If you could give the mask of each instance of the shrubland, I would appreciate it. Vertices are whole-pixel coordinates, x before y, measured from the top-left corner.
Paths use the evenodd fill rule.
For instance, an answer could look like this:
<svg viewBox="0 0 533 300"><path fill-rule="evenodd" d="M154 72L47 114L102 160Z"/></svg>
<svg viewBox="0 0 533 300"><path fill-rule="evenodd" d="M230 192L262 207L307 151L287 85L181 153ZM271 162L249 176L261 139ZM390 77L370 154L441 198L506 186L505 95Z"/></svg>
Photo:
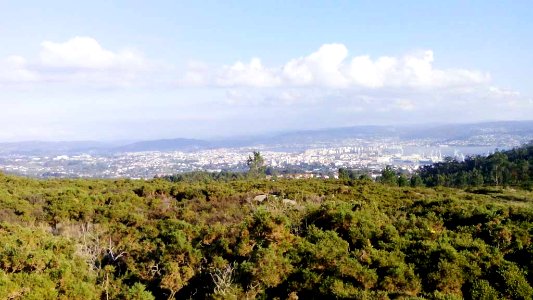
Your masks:
<svg viewBox="0 0 533 300"><path fill-rule="evenodd" d="M85 179L38 180L0 174L0 299L7 299L255 299L533 299L533 192L515 187L483 186L466 188L393 186L374 182L368 179L308 179L302 180L246 178L229 175L222 180L204 177L200 180L107 180Z"/></svg>

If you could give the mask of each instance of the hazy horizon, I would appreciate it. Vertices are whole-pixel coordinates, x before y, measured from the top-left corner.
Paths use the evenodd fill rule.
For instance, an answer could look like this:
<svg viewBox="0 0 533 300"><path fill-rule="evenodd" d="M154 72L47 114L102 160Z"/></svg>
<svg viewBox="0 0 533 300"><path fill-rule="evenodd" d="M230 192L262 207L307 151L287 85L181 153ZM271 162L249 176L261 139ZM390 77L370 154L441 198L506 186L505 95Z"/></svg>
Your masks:
<svg viewBox="0 0 533 300"><path fill-rule="evenodd" d="M18 1L0 3L0 127L0 142L39 141L133 141L172 138L210 139L261 135L292 131L367 125L396 125L531 120L533 113L533 52L532 8L528 1L499 2L495 1L403 2L310 2L306 1L257 3L239 1L198 3L124 1L75 3L68 1Z"/></svg>
<svg viewBox="0 0 533 300"><path fill-rule="evenodd" d="M234 134L236 135L210 136L166 136L147 138L142 138L122 139L118 138L114 139L87 139L83 140L79 139L45 139L21 140L4 141L0 140L0 144L46 143L100 143L104 145L124 145L132 143L149 141L170 140L193 140L211 142L238 141L242 141L273 137L278 137L287 134L296 134L298 133L330 131L362 127L381 127L404 128L438 128L441 126L458 126L483 125L499 123L527 122L525 123L533 122L533 119L528 119L524 120L492 120L477 122L458 122L454 123L438 122L416 123L392 124L364 124L348 126L311 128L297 128L273 131L257 132L253 134L242 135Z"/></svg>

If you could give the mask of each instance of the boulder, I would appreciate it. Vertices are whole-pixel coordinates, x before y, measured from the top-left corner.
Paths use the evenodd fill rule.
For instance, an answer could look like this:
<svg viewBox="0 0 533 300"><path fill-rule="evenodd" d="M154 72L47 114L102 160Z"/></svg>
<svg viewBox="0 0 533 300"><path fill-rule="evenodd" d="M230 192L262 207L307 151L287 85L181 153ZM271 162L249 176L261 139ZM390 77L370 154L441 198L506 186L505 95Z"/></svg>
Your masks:
<svg viewBox="0 0 533 300"><path fill-rule="evenodd" d="M282 202L283 204L288 205L293 205L293 206L297 205L297 202L295 200L287 199L283 199Z"/></svg>
<svg viewBox="0 0 533 300"><path fill-rule="evenodd" d="M267 195L263 194L262 195L258 195L254 197L253 201L256 202L262 202L267 199Z"/></svg>

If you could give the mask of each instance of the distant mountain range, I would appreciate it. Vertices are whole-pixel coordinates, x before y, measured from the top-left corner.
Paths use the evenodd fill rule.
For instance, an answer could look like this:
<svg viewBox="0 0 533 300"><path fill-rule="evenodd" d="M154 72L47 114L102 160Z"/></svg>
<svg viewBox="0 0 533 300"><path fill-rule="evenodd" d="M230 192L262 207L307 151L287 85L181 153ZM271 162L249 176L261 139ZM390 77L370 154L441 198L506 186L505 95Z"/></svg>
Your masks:
<svg viewBox="0 0 533 300"><path fill-rule="evenodd" d="M502 143L508 140L522 140L533 139L533 121L501 121L467 124L413 125L383 126L356 126L337 128L295 131L263 136L258 136L240 139L226 139L209 141L196 139L188 139L182 138L141 141L131 143L117 142L71 141L53 142L33 141L9 143L0 143L0 155L18 154L33 155L47 155L87 153L108 154L123 152L162 151L190 151L226 147L251 147L261 145L266 147L284 145L307 145L319 143L332 143L348 139L362 139L395 138L399 140L430 140L441 143L460 143L474 145L486 144L492 140Z"/></svg>
<svg viewBox="0 0 533 300"><path fill-rule="evenodd" d="M504 135L531 136L533 133L533 121L500 121L498 122L491 122L467 124L452 124L440 125L418 126L413 126L406 128L409 129L400 133L400 137L404 139L437 138L447 141L470 139L477 136L490 135Z"/></svg>
<svg viewBox="0 0 533 300"><path fill-rule="evenodd" d="M172 150L189 151L203 149L210 147L211 143L203 140L193 139L175 138L177 139L163 139L159 140L143 141L137 142L114 148L113 150L119 152L129 152L152 151L174 151Z"/></svg>
<svg viewBox="0 0 533 300"><path fill-rule="evenodd" d="M146 141L142 141L130 143L85 141L62 141L58 142L38 141L34 141L7 143L0 143L0 155L18 154L27 155L47 155L70 154L79 154L83 153L96 154L108 154L124 152L161 151L190 151L208 148L210 143L202 140L192 139L177 138L175 139L166 139Z"/></svg>
<svg viewBox="0 0 533 300"><path fill-rule="evenodd" d="M104 151L107 149L118 146L116 143L107 143L92 141L59 141L55 142L45 141L25 141L23 142L0 143L0 155L17 154L30 155L34 155L38 154L43 155L62 153L89 153L93 152Z"/></svg>
<svg viewBox="0 0 533 300"><path fill-rule="evenodd" d="M509 146L504 143L513 140L533 140L533 121L501 121L499 122L492 122L465 124L431 124L387 126L357 126L288 132L267 137L252 138L246 141L248 145L263 145L267 146L280 145L299 145L340 142L349 139L364 139L393 138L404 141L423 140L430 140L436 143L447 144L461 144L474 146L481 145L487 146L487 142L492 146ZM492 144L500 142L505 144Z"/></svg>

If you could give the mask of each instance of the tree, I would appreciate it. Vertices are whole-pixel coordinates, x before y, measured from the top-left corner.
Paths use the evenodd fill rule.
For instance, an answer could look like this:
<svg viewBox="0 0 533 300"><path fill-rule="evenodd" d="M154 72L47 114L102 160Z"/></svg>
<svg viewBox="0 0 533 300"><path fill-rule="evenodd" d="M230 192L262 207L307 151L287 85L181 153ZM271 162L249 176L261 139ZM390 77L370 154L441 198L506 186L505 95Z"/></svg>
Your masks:
<svg viewBox="0 0 533 300"><path fill-rule="evenodd" d="M265 171L266 169L264 165L264 159L261 155L259 151L253 151L253 156L249 156L246 163L249 168L248 175L248 176L253 177L261 177L265 176Z"/></svg>
<svg viewBox="0 0 533 300"><path fill-rule="evenodd" d="M345 168L339 168L338 171L338 178L342 180L348 180L350 179L350 175L348 170Z"/></svg>
<svg viewBox="0 0 533 300"><path fill-rule="evenodd" d="M274 168L270 166L269 166L265 168L265 174L269 176L277 177L278 175L278 171Z"/></svg>
<svg viewBox="0 0 533 300"><path fill-rule="evenodd" d="M423 181L421 177L417 174L416 174L412 176L410 180L410 183L412 187L419 187L423 186Z"/></svg>
<svg viewBox="0 0 533 300"><path fill-rule="evenodd" d="M504 153L500 152L496 152L489 158L488 159L490 174L490 178L493 184L497 185L501 185L503 180L503 171L506 166L505 166L508 161L507 157Z"/></svg>
<svg viewBox="0 0 533 300"><path fill-rule="evenodd" d="M398 184L398 179L396 173L392 168L391 166L386 166L386 168L382 170L381 175L380 182L384 184L395 186L399 185Z"/></svg>
<svg viewBox="0 0 533 300"><path fill-rule="evenodd" d="M484 179L482 174L478 169L474 169L471 173L470 178L470 185L475 186L482 186L484 183Z"/></svg>
<svg viewBox="0 0 533 300"><path fill-rule="evenodd" d="M409 182L410 183L407 177L403 174L401 174L398 178L398 184L400 187L404 187L409 186Z"/></svg>

